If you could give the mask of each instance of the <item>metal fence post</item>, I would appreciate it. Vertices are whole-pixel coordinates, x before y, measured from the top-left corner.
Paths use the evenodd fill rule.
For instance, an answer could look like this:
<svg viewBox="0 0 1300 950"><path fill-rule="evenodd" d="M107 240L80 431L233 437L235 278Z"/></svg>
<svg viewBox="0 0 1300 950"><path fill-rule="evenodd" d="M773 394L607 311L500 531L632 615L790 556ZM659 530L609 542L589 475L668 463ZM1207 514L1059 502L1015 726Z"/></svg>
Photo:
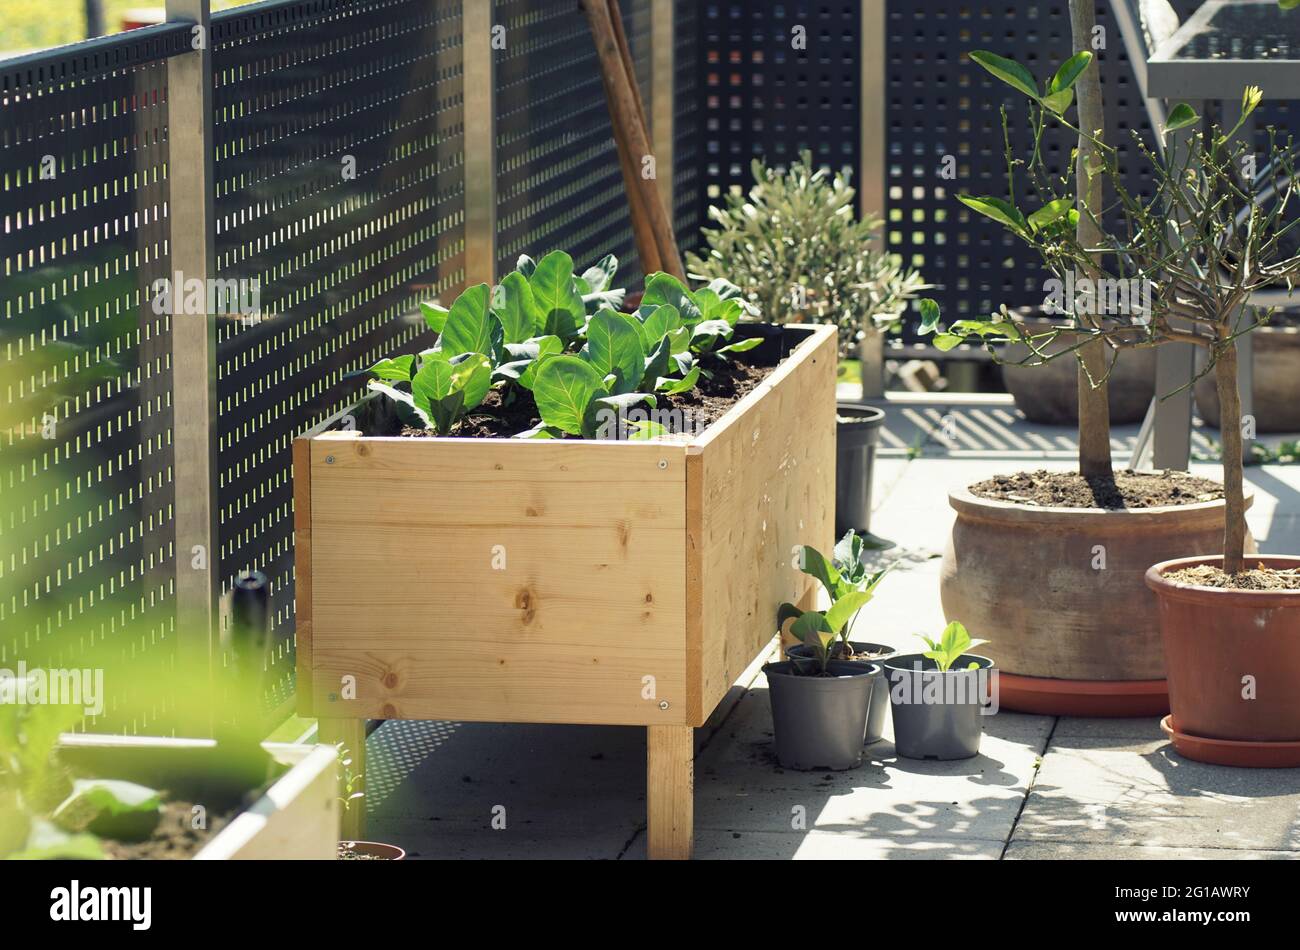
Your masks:
<svg viewBox="0 0 1300 950"><path fill-rule="evenodd" d="M495 52L493 48L493 22L495 3L490 0L477 0L463 4L463 59L465 179L465 285L495 284L497 197ZM513 40L507 35L506 44Z"/></svg>
<svg viewBox="0 0 1300 950"><path fill-rule="evenodd" d="M860 215L877 214L886 221L875 241L876 248L882 252L888 250L887 181L888 174L887 135L887 0L861 0L860 39L860 118L858 194ZM868 328L867 335L857 350L861 364L862 398L867 399L884 397L884 334ZM866 326L872 315L864 314L860 316Z"/></svg>
<svg viewBox="0 0 1300 950"><path fill-rule="evenodd" d="M176 593L179 646L187 662L210 663L219 591L219 542L217 533L216 396L216 314L209 312L187 313L182 306L170 312L175 503ZM188 298L174 282L202 281L205 302L212 298L207 291L215 271L215 241L210 0L166 0L167 21L193 23L190 53L167 60L169 226L173 300Z"/></svg>
<svg viewBox="0 0 1300 950"><path fill-rule="evenodd" d="M652 147L655 153L655 167L660 193L671 222L674 216L675 56L675 4L666 0L651 3L651 103Z"/></svg>

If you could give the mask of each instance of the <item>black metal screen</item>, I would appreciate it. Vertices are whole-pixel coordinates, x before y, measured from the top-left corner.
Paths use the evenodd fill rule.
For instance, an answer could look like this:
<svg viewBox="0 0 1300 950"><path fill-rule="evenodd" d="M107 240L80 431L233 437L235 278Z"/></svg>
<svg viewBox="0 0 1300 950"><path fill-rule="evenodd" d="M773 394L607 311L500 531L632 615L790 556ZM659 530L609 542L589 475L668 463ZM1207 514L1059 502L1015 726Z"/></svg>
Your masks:
<svg viewBox="0 0 1300 950"><path fill-rule="evenodd" d="M957 203L957 193L1006 196L1006 170L1000 109L1006 103L1016 155L1023 156L1031 135L1025 123L1024 99L967 58L970 51L983 48L1019 61L1042 80L1072 53L1069 11L1065 0L1035 0L1014 5L986 3L956 6L943 0L895 0L888 5L887 67L888 125L888 246L938 286L932 294L953 317L987 314L1004 303L1010 307L1042 306L1046 276L1038 255L995 224ZM1097 22L1105 31L1105 48L1098 51L1105 102L1108 140L1128 156L1134 151L1130 130L1137 128L1151 140L1145 109L1108 3L1097 3ZM1047 157L1054 174L1062 172L1073 144L1069 135L1048 135ZM1150 195L1151 179L1142 162L1121 159L1121 165L1132 170L1127 185L1133 192Z"/></svg>
<svg viewBox="0 0 1300 950"><path fill-rule="evenodd" d="M857 169L859 152L861 75L861 0L769 2L765 0L713 0L698 4L697 57L703 117L700 195L700 216L706 221L707 208L733 189L747 190L752 183L750 164L755 157L781 167L797 157L800 151L808 148L817 164Z"/></svg>
<svg viewBox="0 0 1300 950"><path fill-rule="evenodd" d="M602 254L613 253L620 259L619 285L633 287L642 275L630 232L628 206L592 36L585 16L574 0L495 0L494 23L504 27L505 46L496 57L497 187L497 248L498 274L513 268L520 254L541 255L554 248L569 252L579 267L595 262ZM636 62L643 100L650 109L650 0L626 0L621 5L630 48Z"/></svg>
<svg viewBox="0 0 1300 950"><path fill-rule="evenodd" d="M464 186L461 3L445 0L306 0L234 10L214 17L213 38L218 276L259 282L260 312L221 324L218 348L220 568L224 586L242 569L260 569L271 579L275 626L282 639L275 665L286 687L292 675L293 585L291 439L351 403L365 384L347 375L393 353L431 342L417 305L464 283Z"/></svg>
<svg viewBox="0 0 1300 950"><path fill-rule="evenodd" d="M694 0L674 0L674 71L673 75L674 127L673 133L674 167L672 220L681 252L696 250L700 243L700 229L705 222L705 203L700 200L702 182L700 162L701 150L701 134L703 130L698 58L700 19L700 5Z"/></svg>
<svg viewBox="0 0 1300 950"><path fill-rule="evenodd" d="M0 388L0 668L14 669L17 659L31 666L81 667L93 648L130 656L171 646L174 554L169 338L169 318L152 307L152 281L167 275L168 127L165 59L189 50L188 28L159 27L0 63L0 349L4 357ZM111 718L119 692L109 691L105 713Z"/></svg>

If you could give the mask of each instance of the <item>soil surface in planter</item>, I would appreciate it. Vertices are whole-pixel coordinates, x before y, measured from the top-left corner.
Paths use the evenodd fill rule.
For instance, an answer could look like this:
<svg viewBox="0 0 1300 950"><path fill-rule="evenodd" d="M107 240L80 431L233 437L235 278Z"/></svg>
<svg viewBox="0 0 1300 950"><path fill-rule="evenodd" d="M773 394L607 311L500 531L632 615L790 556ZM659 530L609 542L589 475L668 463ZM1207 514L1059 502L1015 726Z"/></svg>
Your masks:
<svg viewBox="0 0 1300 950"><path fill-rule="evenodd" d="M1147 473L1128 470L1115 472L1113 477L1086 476L1073 472L1051 472L1041 470L997 476L971 486L969 490L975 495L987 499L1048 508L1087 508L1111 510L1142 509L1165 506L1189 505L1223 499L1223 489L1219 483L1175 471Z"/></svg>
<svg viewBox="0 0 1300 950"><path fill-rule="evenodd" d="M675 395L657 394L656 420L663 422L670 433L683 431L682 423L696 434L717 420L772 373L776 367L749 365L732 361L711 367L713 379L702 378L691 392ZM503 391L494 388L478 408L466 416L449 435L459 438L509 438L534 427L541 421L531 393L521 387L513 387L516 397L510 406L503 405ZM378 436L396 434L408 437L436 437L436 431L405 426L397 433L367 431L365 435Z"/></svg>
<svg viewBox="0 0 1300 950"><path fill-rule="evenodd" d="M1184 569L1164 575L1167 579L1176 583L1213 588L1243 590L1300 590L1300 569L1276 570L1261 567L1249 569L1235 575L1227 574L1219 566L1201 565Z"/></svg>
<svg viewBox="0 0 1300 950"><path fill-rule="evenodd" d="M193 825L195 802L173 800L164 802L162 817L150 837L141 841L127 842L108 839L101 839L105 853L112 859L182 860L192 858L218 833L226 826L234 815L234 810L216 815L210 809L206 817L207 828L194 830Z"/></svg>

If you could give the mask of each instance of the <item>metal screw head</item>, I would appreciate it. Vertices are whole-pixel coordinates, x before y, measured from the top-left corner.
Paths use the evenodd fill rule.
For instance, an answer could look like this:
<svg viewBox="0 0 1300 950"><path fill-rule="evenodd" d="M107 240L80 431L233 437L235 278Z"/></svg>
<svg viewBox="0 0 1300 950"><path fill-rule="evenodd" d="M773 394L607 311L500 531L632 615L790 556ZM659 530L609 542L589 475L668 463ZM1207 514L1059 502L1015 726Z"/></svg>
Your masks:
<svg viewBox="0 0 1300 950"><path fill-rule="evenodd" d="M326 464L333 464L335 460L335 457L331 455L325 457Z"/></svg>
<svg viewBox="0 0 1300 950"><path fill-rule="evenodd" d="M659 703L659 708L662 710L668 710L670 705L667 700L664 700Z"/></svg>
<svg viewBox="0 0 1300 950"><path fill-rule="evenodd" d="M658 463L658 468L662 470L668 468L668 463L666 459L661 459Z"/></svg>

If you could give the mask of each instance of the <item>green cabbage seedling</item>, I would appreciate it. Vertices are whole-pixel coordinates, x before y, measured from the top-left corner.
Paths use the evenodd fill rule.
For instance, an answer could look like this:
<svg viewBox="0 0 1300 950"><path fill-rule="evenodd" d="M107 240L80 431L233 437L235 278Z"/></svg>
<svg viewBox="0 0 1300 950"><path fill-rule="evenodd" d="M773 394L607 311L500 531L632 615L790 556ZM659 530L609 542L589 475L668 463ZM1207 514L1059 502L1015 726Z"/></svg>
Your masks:
<svg viewBox="0 0 1300 950"><path fill-rule="evenodd" d="M934 660L940 672L946 672L967 651L989 641L981 639L972 640L964 626L957 621L948 625L937 642L919 634L917 636L925 642L929 648L923 655ZM972 670L980 668L977 662L972 662L965 668Z"/></svg>

